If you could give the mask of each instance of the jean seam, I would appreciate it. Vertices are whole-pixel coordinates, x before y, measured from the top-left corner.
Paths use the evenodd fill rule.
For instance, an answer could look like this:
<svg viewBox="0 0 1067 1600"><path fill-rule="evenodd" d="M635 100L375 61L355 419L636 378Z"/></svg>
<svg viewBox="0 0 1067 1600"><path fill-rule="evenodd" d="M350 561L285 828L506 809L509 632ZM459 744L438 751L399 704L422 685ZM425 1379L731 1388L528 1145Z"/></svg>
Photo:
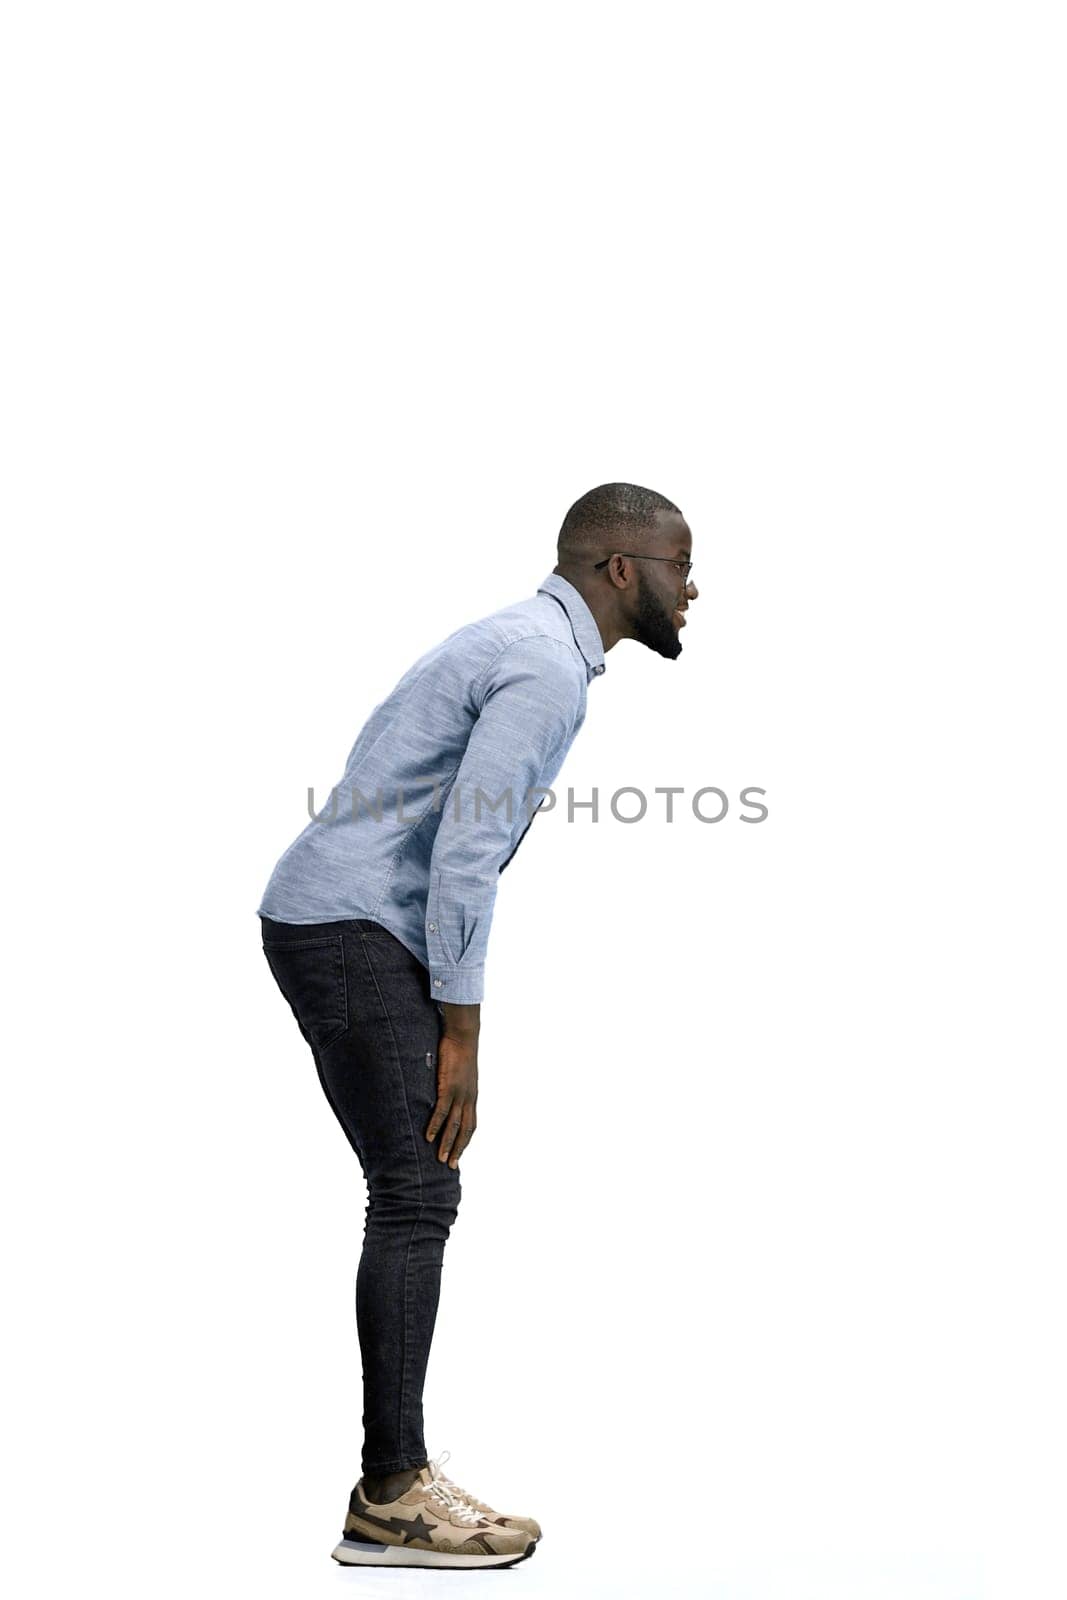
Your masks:
<svg viewBox="0 0 1067 1600"><path fill-rule="evenodd" d="M347 964L344 938L343 934L338 936L338 943L340 954L343 1002L344 1008L344 1027L341 1034L347 1033L351 1023L347 976Z"/></svg>
<svg viewBox="0 0 1067 1600"><path fill-rule="evenodd" d="M411 1309L410 1298L410 1258L415 1236L424 1208L422 1175L399 1047L390 1014L365 940L364 955L387 1022L393 1045L408 1123L416 1174L418 1179L419 1202L406 1249L404 1267L404 1328L398 1413L397 1437L402 1449L409 1358L412 1341L410 1334Z"/></svg>

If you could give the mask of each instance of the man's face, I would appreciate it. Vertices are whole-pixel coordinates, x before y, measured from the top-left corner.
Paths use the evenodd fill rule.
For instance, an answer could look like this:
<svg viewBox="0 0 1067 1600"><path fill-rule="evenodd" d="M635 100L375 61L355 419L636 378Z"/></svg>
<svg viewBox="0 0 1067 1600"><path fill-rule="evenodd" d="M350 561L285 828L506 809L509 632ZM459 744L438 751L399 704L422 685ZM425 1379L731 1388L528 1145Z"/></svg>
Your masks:
<svg viewBox="0 0 1067 1600"><path fill-rule="evenodd" d="M672 660L681 653L680 630L686 624L685 609L698 592L693 582L686 583L681 570L673 563L688 561L691 556L692 540L690 530L682 517L676 513L660 512L657 517L658 526L655 541L649 545L648 555L667 559L634 561L637 575L636 607L633 619L634 637L649 648Z"/></svg>

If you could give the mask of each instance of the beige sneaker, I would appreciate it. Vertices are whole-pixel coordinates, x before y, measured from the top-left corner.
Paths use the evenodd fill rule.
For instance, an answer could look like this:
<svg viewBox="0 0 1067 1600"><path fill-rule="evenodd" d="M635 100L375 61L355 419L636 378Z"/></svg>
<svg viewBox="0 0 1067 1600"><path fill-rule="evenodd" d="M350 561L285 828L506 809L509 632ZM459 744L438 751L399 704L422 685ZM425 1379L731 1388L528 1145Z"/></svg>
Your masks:
<svg viewBox="0 0 1067 1600"><path fill-rule="evenodd" d="M506 1567L533 1554L537 1543L528 1531L494 1523L438 1477L435 1462L430 1462L419 1474L412 1487L395 1500L384 1504L368 1502L362 1491L362 1477L352 1491L341 1540L331 1554L340 1564L435 1567Z"/></svg>
<svg viewBox="0 0 1067 1600"><path fill-rule="evenodd" d="M499 1526L512 1528L528 1532L536 1542L540 1539L542 1531L540 1525L535 1519L496 1512L493 1508L457 1485L442 1472L443 1463L450 1457L450 1452L446 1449L441 1456L431 1463L435 1468L438 1479L457 1496L474 1509L485 1514L487 1520Z"/></svg>

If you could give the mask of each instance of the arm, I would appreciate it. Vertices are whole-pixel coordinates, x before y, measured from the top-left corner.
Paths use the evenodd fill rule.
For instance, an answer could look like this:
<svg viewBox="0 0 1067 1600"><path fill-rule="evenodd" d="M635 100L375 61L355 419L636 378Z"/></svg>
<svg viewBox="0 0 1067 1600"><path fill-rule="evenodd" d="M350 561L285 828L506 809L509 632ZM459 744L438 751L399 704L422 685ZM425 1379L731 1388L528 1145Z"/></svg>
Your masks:
<svg viewBox="0 0 1067 1600"><path fill-rule="evenodd" d="M432 1143L440 1130L444 1128L438 1151L438 1160L456 1169L461 1155L477 1127L476 1112L478 1085L478 1044L480 1025L480 1004L464 1005L445 1003L443 1028L438 1045L437 1080L437 1098L424 1136Z"/></svg>
<svg viewBox="0 0 1067 1600"><path fill-rule="evenodd" d="M450 1037L460 1040L470 1040L476 1044L480 1033L480 1003L465 1004L445 1002L442 1008L444 1020L444 1033Z"/></svg>
<svg viewBox="0 0 1067 1600"><path fill-rule="evenodd" d="M481 709L453 784L445 800L431 858L426 927L431 996L456 1011L478 1005L483 997L484 964L500 869L529 820L527 791L548 785L559 770L581 713L581 689L570 654L558 640L536 635L503 647L474 688Z"/></svg>
<svg viewBox="0 0 1067 1600"><path fill-rule="evenodd" d="M476 686L480 712L444 808L432 852L427 910L427 941L432 995L442 1000L444 1021L438 1049L438 1096L425 1136L431 1143L443 1127L437 1158L455 1168L476 1127L478 1046L485 952L501 866L513 851L512 833L528 826L527 790L548 786L559 770L581 713L581 695L573 664L558 641L538 637L515 642L502 650Z"/></svg>

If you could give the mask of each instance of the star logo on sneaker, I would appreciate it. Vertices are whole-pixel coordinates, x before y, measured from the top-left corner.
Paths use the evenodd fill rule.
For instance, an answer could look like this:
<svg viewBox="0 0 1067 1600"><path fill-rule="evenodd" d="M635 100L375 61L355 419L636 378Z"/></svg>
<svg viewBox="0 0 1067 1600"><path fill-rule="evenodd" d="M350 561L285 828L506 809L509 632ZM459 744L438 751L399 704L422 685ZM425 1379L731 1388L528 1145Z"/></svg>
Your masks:
<svg viewBox="0 0 1067 1600"><path fill-rule="evenodd" d="M434 1531L434 1525L426 1522L423 1518L420 1509L413 1520L392 1516L385 1518L375 1515L364 1500L357 1514L361 1520L400 1536L409 1541L417 1538L430 1539Z"/></svg>
<svg viewBox="0 0 1067 1600"><path fill-rule="evenodd" d="M427 1540L431 1538L434 1527L423 1519L420 1510L412 1522L406 1524L400 1519L395 1518L391 1519L396 1530L402 1532L406 1538L411 1539L420 1537ZM404 1533L405 1528L411 1531Z"/></svg>

